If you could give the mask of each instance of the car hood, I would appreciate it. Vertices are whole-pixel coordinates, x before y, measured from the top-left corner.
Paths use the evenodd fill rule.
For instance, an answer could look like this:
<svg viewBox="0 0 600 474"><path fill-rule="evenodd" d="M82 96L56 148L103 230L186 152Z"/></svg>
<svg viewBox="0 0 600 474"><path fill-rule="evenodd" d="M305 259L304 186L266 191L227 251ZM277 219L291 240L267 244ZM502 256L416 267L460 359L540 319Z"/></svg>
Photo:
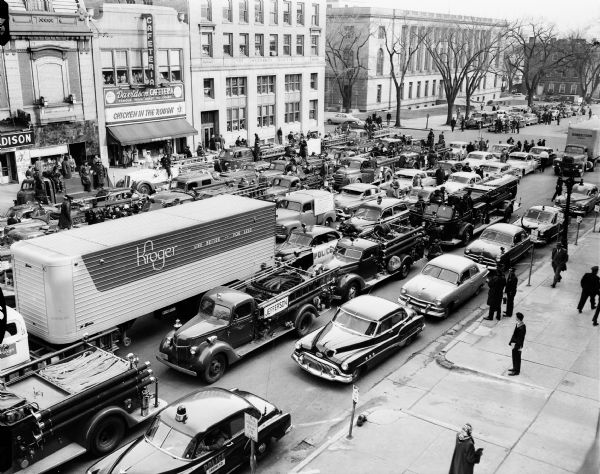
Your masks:
<svg viewBox="0 0 600 474"><path fill-rule="evenodd" d="M326 270L331 270L341 268L350 267L358 263L357 261L353 260L346 259L338 255L332 255L329 259L322 263L317 265L322 265L323 270L328 271ZM314 268L310 267L312 268L308 270L312 270Z"/></svg>
<svg viewBox="0 0 600 474"><path fill-rule="evenodd" d="M287 256L292 255L296 252L300 253L302 252L311 250L311 246L301 246L284 242L276 251L276 257L283 257Z"/></svg>
<svg viewBox="0 0 600 474"><path fill-rule="evenodd" d="M345 207L353 206L358 204L359 203L363 202L363 200L359 197L355 197L338 195L334 199L334 203L336 208L342 209Z"/></svg>
<svg viewBox="0 0 600 474"><path fill-rule="evenodd" d="M571 196L571 203L587 201L591 197L583 194L576 193L573 193ZM561 195L556 198L556 203L563 204L567 203L566 202L566 196Z"/></svg>
<svg viewBox="0 0 600 474"><path fill-rule="evenodd" d="M174 335L176 336L179 342L197 339L202 336L207 336L217 330L224 328L224 325L216 324L209 321L200 316L196 315L182 326L176 330Z"/></svg>
<svg viewBox="0 0 600 474"><path fill-rule="evenodd" d="M468 186L469 185L465 183L453 182L447 182L442 186L444 186L446 194L451 194L460 190Z"/></svg>
<svg viewBox="0 0 600 474"><path fill-rule="evenodd" d="M199 462L181 460L173 457L150 444L143 436L130 445L113 463L112 468L109 472L113 474L145 474L150 472L154 473L175 472L185 467L190 467L194 464Z"/></svg>
<svg viewBox="0 0 600 474"><path fill-rule="evenodd" d="M431 277L427 275L419 274L407 282L403 287L409 296L419 299L432 302L436 299L443 299L457 288L457 286L451 283Z"/></svg>
<svg viewBox="0 0 600 474"><path fill-rule="evenodd" d="M505 251L508 251L510 247L509 245L501 244L482 239L478 239L469 245L466 250L469 250L469 254L481 255L494 258L501 256L501 247L504 247Z"/></svg>
<svg viewBox="0 0 600 474"><path fill-rule="evenodd" d="M514 168L517 168L522 169L527 167L528 165L527 163L517 160L507 160L507 164Z"/></svg>
<svg viewBox="0 0 600 474"><path fill-rule="evenodd" d="M525 229L529 230L538 229L542 231L552 227L553 225L552 223L544 222L540 223L539 221L529 218L523 217L522 216L520 225Z"/></svg>
<svg viewBox="0 0 600 474"><path fill-rule="evenodd" d="M377 222L364 219L363 218L351 217L351 218L345 221L344 224L354 226L357 230L362 230L366 227L376 224L376 223Z"/></svg>
<svg viewBox="0 0 600 474"><path fill-rule="evenodd" d="M324 357L335 362L340 363L359 352L374 345L374 338L345 330L345 329L337 326L330 321L326 326L319 330L315 337L313 338L310 351L313 353L320 353Z"/></svg>

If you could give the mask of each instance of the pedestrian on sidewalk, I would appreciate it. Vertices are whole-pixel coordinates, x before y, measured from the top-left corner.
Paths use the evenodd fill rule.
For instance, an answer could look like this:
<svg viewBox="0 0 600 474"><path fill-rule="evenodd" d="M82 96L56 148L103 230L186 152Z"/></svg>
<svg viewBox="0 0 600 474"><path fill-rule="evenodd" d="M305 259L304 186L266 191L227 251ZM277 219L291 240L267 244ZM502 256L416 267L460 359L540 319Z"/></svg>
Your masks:
<svg viewBox="0 0 600 474"><path fill-rule="evenodd" d="M508 274L506 281L505 294L506 292L506 311L503 317L511 317L513 312L514 303L514 299L516 295L518 283L518 279L515 273L515 267L511 267Z"/></svg>
<svg viewBox="0 0 600 474"><path fill-rule="evenodd" d="M561 242L558 242L555 249L553 249L551 259L552 257L552 267L554 271L554 276L553 281L552 288L555 288L556 284L562 280L561 272L567 270L566 264L568 260L568 255L567 251L563 246Z"/></svg>
<svg viewBox="0 0 600 474"><path fill-rule="evenodd" d="M520 375L522 350L526 333L526 326L523 321L524 317L523 313L517 312L516 314L517 322L510 341L509 346L513 344L512 353L512 358L513 368L509 372L510 376Z"/></svg>
<svg viewBox="0 0 600 474"><path fill-rule="evenodd" d="M463 132L465 128L465 121L464 117L461 117L460 120L460 128L461 132Z"/></svg>
<svg viewBox="0 0 600 474"><path fill-rule="evenodd" d="M456 126L456 120L454 116L453 116L450 122L451 130L453 133Z"/></svg>
<svg viewBox="0 0 600 474"><path fill-rule="evenodd" d="M392 119L392 114L388 111L386 115L387 126L389 127L391 119Z"/></svg>
<svg viewBox="0 0 600 474"><path fill-rule="evenodd" d="M590 299L591 310L596 308L595 298L600 290L600 277L598 277L599 266L592 266L591 272L585 273L580 282L582 290L577 308L580 314L588 298Z"/></svg>
<svg viewBox="0 0 600 474"><path fill-rule="evenodd" d="M555 192L551 199L552 203L556 198L557 197L562 195L563 187L563 180L561 176L558 176L555 188Z"/></svg>
<svg viewBox="0 0 600 474"><path fill-rule="evenodd" d="M474 464L479 464L483 450L483 448L474 449L474 441L472 437L472 426L468 423L466 423L456 437L456 442L451 463L449 474L473 474Z"/></svg>
<svg viewBox="0 0 600 474"><path fill-rule="evenodd" d="M493 320L494 314L496 314L496 317L499 321L501 318L503 293L506 282L503 274L500 269L490 271L490 276L488 279L488 285L489 287L487 303L489 306L489 314L486 320Z"/></svg>

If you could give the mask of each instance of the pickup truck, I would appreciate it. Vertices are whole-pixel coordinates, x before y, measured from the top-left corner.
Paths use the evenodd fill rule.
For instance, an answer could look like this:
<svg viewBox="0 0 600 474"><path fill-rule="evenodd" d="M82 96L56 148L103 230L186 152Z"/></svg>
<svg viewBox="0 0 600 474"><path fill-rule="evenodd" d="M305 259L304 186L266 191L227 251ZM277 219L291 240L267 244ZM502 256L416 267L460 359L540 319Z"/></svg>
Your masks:
<svg viewBox="0 0 600 474"><path fill-rule="evenodd" d="M183 325L176 321L174 330L170 331L162 341L156 356L159 361L176 370L190 375L199 376L207 383L214 383L222 377L228 367L258 349L285 335L294 332L301 338L310 332L314 317L319 317L319 310L329 303L330 286L335 282L336 270L328 271L313 275L288 265L267 269L240 283L229 287L221 286L207 292L201 299L197 315Z"/></svg>
<svg viewBox="0 0 600 474"><path fill-rule="evenodd" d="M209 189L234 190L234 180L230 178L223 178L216 176L209 172L204 172L200 173L191 173L178 176L172 180L167 190L160 190L151 196L152 202L166 208L171 205L193 200L195 195L202 191Z"/></svg>
<svg viewBox="0 0 600 474"><path fill-rule="evenodd" d="M345 237L339 240L332 256L324 263L316 265L310 269L316 271L322 269L328 271L339 270L339 275L336 280L334 295L346 301L356 297L362 292L391 277L405 278L408 274L413 263L423 257L425 245L424 239L425 235L423 228L410 226L404 221L387 224L380 224L372 231L366 233L360 238Z"/></svg>
<svg viewBox="0 0 600 474"><path fill-rule="evenodd" d="M290 265L298 268L307 269L315 264L325 261L335 249L337 243L341 236L339 232L328 227L319 225L307 226L303 225L301 229L295 229L289 233L288 238L281 245L277 246L275 258Z"/></svg>
<svg viewBox="0 0 600 474"><path fill-rule="evenodd" d="M349 158L347 166L341 167L334 173L333 180L333 186L336 191L349 184L356 183L372 183L375 181L382 181L384 182L391 181L394 171L399 162L399 156L391 157L380 156L376 157L371 157L367 155L359 155Z"/></svg>
<svg viewBox="0 0 600 474"><path fill-rule="evenodd" d="M380 190L378 186L372 184L362 183L355 183L344 186L334 198L337 220L350 218L354 210L360 206L363 202L377 199L379 196L384 197L386 194Z"/></svg>
<svg viewBox="0 0 600 474"><path fill-rule="evenodd" d="M403 200L395 198L384 198L378 197L376 201L370 201L362 203L355 211L350 219L344 220L338 225L338 229L345 235L356 236L366 231L372 230L377 223L388 223L408 217L409 213L408 206Z"/></svg>
<svg viewBox="0 0 600 474"><path fill-rule="evenodd" d="M280 240L285 239L293 229L299 229L304 225L313 225L317 224L331 227L336 218L333 196L330 192L322 190L302 190L289 193L285 196L278 198L276 206L276 238Z"/></svg>

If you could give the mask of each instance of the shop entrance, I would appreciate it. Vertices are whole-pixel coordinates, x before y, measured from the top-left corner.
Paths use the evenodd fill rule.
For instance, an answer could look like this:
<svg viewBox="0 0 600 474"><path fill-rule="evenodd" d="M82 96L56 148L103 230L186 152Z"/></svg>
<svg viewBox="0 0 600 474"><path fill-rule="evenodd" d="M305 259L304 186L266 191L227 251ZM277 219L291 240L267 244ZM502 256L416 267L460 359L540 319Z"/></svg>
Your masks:
<svg viewBox="0 0 600 474"><path fill-rule="evenodd" d="M218 111L209 111L207 112L201 112L201 130L202 144L205 149L209 149L209 143L210 139L213 135L218 136Z"/></svg>
<svg viewBox="0 0 600 474"><path fill-rule="evenodd" d="M87 156L85 142L76 142L78 143L68 144L69 154L75 160L77 169L84 163L87 161Z"/></svg>
<svg viewBox="0 0 600 474"><path fill-rule="evenodd" d="M0 184L6 184L12 182L18 182L17 169L15 157L15 152L8 152L6 153L0 153L0 165L1 169L0 178Z"/></svg>

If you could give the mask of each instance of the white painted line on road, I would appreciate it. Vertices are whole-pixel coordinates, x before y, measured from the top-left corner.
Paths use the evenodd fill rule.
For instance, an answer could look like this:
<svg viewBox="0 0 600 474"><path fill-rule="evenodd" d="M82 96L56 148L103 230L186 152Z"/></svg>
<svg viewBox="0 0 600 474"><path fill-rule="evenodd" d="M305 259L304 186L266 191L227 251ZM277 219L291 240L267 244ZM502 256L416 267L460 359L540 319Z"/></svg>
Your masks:
<svg viewBox="0 0 600 474"><path fill-rule="evenodd" d="M333 425L347 418L343 417L338 417L340 418L336 418L327 420L323 420L314 422L295 424L294 426L299 427L308 427L323 424L330 423Z"/></svg>

